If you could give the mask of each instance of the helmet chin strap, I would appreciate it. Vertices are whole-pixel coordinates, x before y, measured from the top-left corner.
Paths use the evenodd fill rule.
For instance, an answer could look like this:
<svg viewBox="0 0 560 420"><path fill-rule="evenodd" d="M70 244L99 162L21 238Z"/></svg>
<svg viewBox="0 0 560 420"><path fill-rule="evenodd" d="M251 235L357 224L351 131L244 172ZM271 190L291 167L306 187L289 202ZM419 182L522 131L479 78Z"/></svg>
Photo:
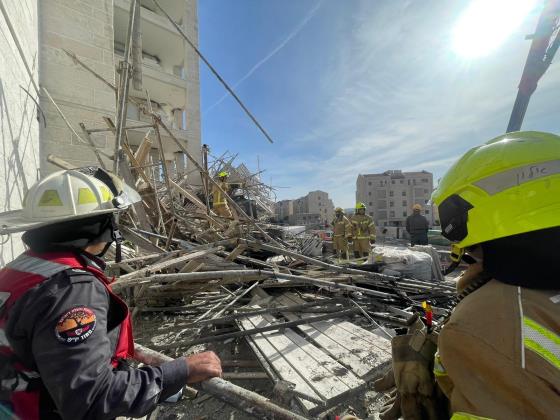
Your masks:
<svg viewBox="0 0 560 420"><path fill-rule="evenodd" d="M99 257L103 257L106 253L113 242L115 242L116 251L115 254L115 262L118 263L122 260L122 246L123 238L121 233L119 229L114 216L111 219L111 235L112 241L108 242L100 253L95 255Z"/></svg>

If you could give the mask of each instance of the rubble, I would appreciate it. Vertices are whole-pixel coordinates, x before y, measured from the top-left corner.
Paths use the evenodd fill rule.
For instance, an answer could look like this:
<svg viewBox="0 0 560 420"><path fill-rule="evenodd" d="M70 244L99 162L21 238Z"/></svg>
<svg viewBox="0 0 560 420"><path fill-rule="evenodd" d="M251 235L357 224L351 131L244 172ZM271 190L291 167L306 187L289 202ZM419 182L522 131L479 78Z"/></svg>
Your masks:
<svg viewBox="0 0 560 420"><path fill-rule="evenodd" d="M361 260L339 261L323 256L323 240L303 232L297 232L269 223L273 215L273 189L260 181L260 170L252 174L244 164L235 164L235 154L212 157L207 146L203 147L202 164L194 159L151 106L151 101L141 102L127 95L129 77L126 65L122 69L118 88L97 74L70 51L66 51L75 63L112 88L119 99L119 116L116 124L104 117L104 128L88 128L81 122L82 136L73 130L77 138L94 149L100 165L105 166L103 157L112 161L113 169L140 193L143 200L119 218L119 223L125 242L122 260L108 265L107 270L116 277L112 287L130 306L135 327L137 361L155 365L167 359L206 349L214 350L223 361L224 377L203 381L199 390L187 387L184 400L174 405L160 408L160 414L174 418L234 418L237 410L259 418L298 419L351 412L363 417L372 415L384 399L370 389L370 382L381 375L391 362L390 341L396 330L405 328L425 312L421 303L429 301L433 311L435 326L443 320L455 303L455 287L442 277L438 253L430 248L417 250L434 264L421 279L405 276L394 270L384 273L384 261L372 260L365 264ZM189 182L189 174L176 175L167 170L160 133L165 133L183 153L202 180L202 186ZM108 130L118 136L114 156L100 156L90 138L91 133ZM212 211L212 188L221 190L232 212L232 218L221 217ZM126 127L127 102L132 102L151 121L141 126ZM127 129L146 129L144 140L135 148L127 142ZM225 192L214 178L220 171L229 171L234 188ZM47 160L65 170L73 166L51 154ZM148 153L153 147L159 150L159 162ZM243 108L270 141L267 134L245 107ZM243 383L241 387L226 380Z"/></svg>

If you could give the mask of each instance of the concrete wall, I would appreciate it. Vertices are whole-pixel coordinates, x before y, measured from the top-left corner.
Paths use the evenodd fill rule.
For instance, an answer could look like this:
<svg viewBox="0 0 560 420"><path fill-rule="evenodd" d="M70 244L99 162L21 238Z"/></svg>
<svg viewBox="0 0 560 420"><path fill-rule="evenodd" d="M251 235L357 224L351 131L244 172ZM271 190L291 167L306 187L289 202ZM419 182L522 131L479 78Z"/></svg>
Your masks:
<svg viewBox="0 0 560 420"><path fill-rule="evenodd" d="M113 45L113 0L86 1L82 0L39 0L39 76L41 85L48 90L70 123L83 139L79 123L83 122L87 128L95 128L106 127L101 117L108 116L115 120L115 96L113 90L83 69L64 53L63 48L72 51L91 68L108 80L114 83L115 79ZM48 126L40 130L41 148L41 174L47 174L58 169L45 161L48 155L53 154L79 166L97 163L93 150L71 133L49 99L42 97L41 105L47 115ZM92 137L97 147L105 148L104 153L113 154L114 136L108 133L95 133Z"/></svg>
<svg viewBox="0 0 560 420"><path fill-rule="evenodd" d="M24 91L23 86L37 101L37 96L3 15L0 14L0 49L2 56L0 63L0 132L2 144L0 151L0 211L16 210L21 208L22 199L27 190L38 178L39 156L39 124L37 120L37 108L34 102ZM15 30L22 47L25 59L32 69L36 84L38 63L37 50L37 0L0 0L7 13L8 18ZM0 236L0 266L4 265L24 250L20 235Z"/></svg>
<svg viewBox="0 0 560 420"><path fill-rule="evenodd" d="M197 162L201 164L201 127L200 104L199 58L195 51L185 42L185 64L187 92L186 105L186 116L187 122L188 144L187 149ZM186 0L186 6L185 20L183 24L183 28L188 37L198 46L198 27L197 0ZM193 171L194 168L191 162L187 162L188 174L188 179L191 184L201 184L201 179L199 171Z"/></svg>

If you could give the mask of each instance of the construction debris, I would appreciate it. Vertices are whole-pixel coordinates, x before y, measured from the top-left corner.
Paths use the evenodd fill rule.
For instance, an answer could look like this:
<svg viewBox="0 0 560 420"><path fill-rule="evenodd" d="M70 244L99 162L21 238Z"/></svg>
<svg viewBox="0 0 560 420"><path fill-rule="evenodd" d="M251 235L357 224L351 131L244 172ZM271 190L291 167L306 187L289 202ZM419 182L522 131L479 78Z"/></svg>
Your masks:
<svg viewBox="0 0 560 420"><path fill-rule="evenodd" d="M361 260L337 261L323 255L323 239L271 224L274 190L260 181L261 170L251 173L244 164L235 164L236 155L212 156L208 146L203 146L201 162L194 158L152 107L152 102L128 96L130 77L138 86L142 75L131 71L129 60L137 55L138 34L133 25L138 2L131 4L131 20L125 57L119 68L120 79L117 87L95 72L70 51L65 52L80 66L114 90L118 99L118 115L116 123L106 116L101 127L87 127L81 122L82 137L66 122L77 138L93 149L101 167L110 166L140 193L143 200L118 219L125 243L122 260L108 265L107 269L115 278L113 288L131 307L136 333L136 356L139 362L156 365L167 359L206 349L214 350L222 360L225 378L215 378L201 383L200 390L185 387L183 401L161 409L188 419L220 412L219 419L227 416L225 404L257 418L298 419L353 412L365 417L375 412L382 399L370 389L369 382L382 374L391 360L390 341L396 329L405 328L425 312L422 303L428 300L434 314L433 325L439 324L455 304L455 287L442 277L438 253L431 248L416 249L415 257L408 251L391 251L402 256L389 262L388 250L379 248L368 262ZM177 173L169 170L163 149L162 134L173 141L189 163L189 172ZM91 140L91 134L103 131L115 133L117 140L114 156L101 155ZM133 103L149 123L127 127L125 115L127 103ZM212 190L221 192L231 210L231 217L222 217L214 212ZM415 260L430 261L419 276L419 270L395 270L395 264ZM139 145L130 144L127 132L132 129L146 131ZM216 182L216 174L224 171L230 174L231 189ZM73 166L52 154L47 160L65 170ZM244 108L266 137L271 139L248 110ZM240 381L255 392L226 381Z"/></svg>

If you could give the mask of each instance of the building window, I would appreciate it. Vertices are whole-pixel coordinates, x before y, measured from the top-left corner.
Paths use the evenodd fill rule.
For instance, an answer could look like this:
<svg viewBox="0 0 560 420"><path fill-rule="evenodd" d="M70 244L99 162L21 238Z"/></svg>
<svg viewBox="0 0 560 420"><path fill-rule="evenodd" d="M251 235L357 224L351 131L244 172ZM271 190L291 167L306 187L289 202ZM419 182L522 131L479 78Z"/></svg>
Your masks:
<svg viewBox="0 0 560 420"><path fill-rule="evenodd" d="M368 181L368 185L371 186L372 184L371 180L369 183Z"/></svg>
<svg viewBox="0 0 560 420"><path fill-rule="evenodd" d="M407 206L407 201L405 200L402 201L402 206Z"/></svg>
<svg viewBox="0 0 560 420"><path fill-rule="evenodd" d="M425 183L428 183L429 181L429 180L425 178L424 177L421 181Z"/></svg>
<svg viewBox="0 0 560 420"><path fill-rule="evenodd" d="M407 216L407 212L405 210L403 213L403 217L406 217Z"/></svg>
<svg viewBox="0 0 560 420"><path fill-rule="evenodd" d="M426 216L427 215L431 214L430 213L430 212L427 208L425 211Z"/></svg>
<svg viewBox="0 0 560 420"><path fill-rule="evenodd" d="M390 211L390 217L394 217L393 218L395 217L395 212L394 211Z"/></svg>
<svg viewBox="0 0 560 420"><path fill-rule="evenodd" d="M403 184L404 182L405 181L401 179L400 182L400 184Z"/></svg>
<svg viewBox="0 0 560 420"><path fill-rule="evenodd" d="M395 184L395 180L391 180L391 184Z"/></svg>
<svg viewBox="0 0 560 420"><path fill-rule="evenodd" d="M424 189L424 194L428 194L428 189Z"/></svg>
<svg viewBox="0 0 560 420"><path fill-rule="evenodd" d="M389 205L390 203L390 207L394 207L394 202L392 201L390 201Z"/></svg>
<svg viewBox="0 0 560 420"><path fill-rule="evenodd" d="M369 214L372 218L374 214L375 213L371 212Z"/></svg>
<svg viewBox="0 0 560 420"><path fill-rule="evenodd" d="M372 191L368 192L368 196L371 196L373 194L370 192Z"/></svg>
<svg viewBox="0 0 560 420"><path fill-rule="evenodd" d="M425 201L424 199L425 204L429 203L428 202L427 198Z"/></svg>
<svg viewBox="0 0 560 420"><path fill-rule="evenodd" d="M402 196L406 196L406 191L402 191Z"/></svg>
<svg viewBox="0 0 560 420"><path fill-rule="evenodd" d="M374 204L371 202L369 202L369 206L372 206Z"/></svg>
<svg viewBox="0 0 560 420"><path fill-rule="evenodd" d="M384 226L387 226L388 225L387 222L384 222Z"/></svg>
<svg viewBox="0 0 560 420"><path fill-rule="evenodd" d="M390 191L389 194L390 197L393 197L394 195L394 191Z"/></svg>

